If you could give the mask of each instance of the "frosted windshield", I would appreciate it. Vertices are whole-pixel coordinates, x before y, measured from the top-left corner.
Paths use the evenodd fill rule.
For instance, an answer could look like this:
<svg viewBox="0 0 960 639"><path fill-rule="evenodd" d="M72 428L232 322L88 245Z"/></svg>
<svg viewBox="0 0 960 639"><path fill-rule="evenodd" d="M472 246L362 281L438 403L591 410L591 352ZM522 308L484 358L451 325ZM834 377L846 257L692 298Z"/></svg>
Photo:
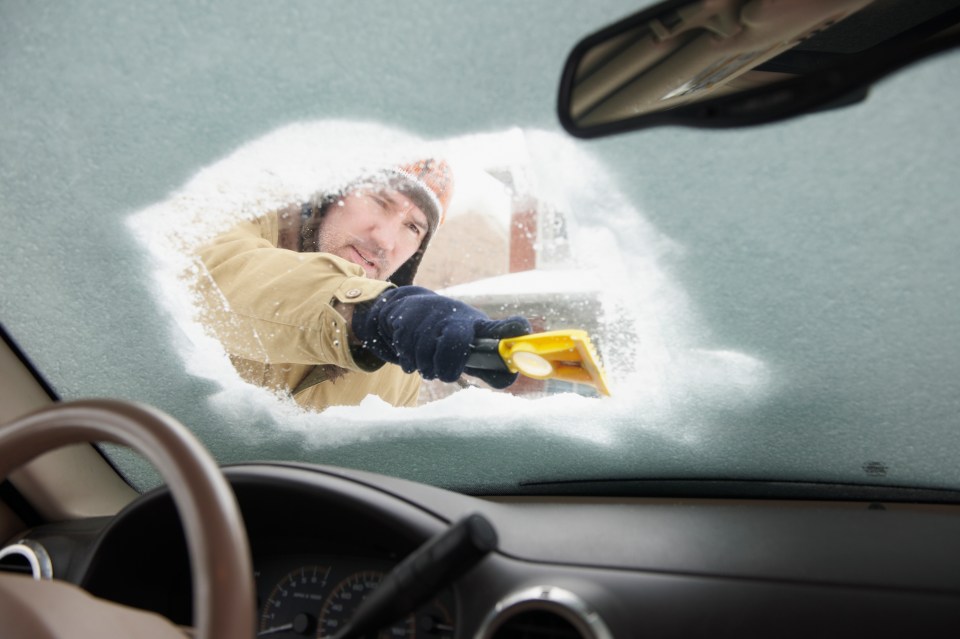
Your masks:
<svg viewBox="0 0 960 639"><path fill-rule="evenodd" d="M941 56L887 79L860 105L754 129L716 132L663 128L594 142L576 141L561 131L553 108L558 75L568 49L584 34L636 9L634 2L562 3L544 1L524 4L334 3L200 7L181 2L148 9L104 1L100 12L65 6L53 16L27 4L4 9L0 170L4 272L0 321L64 399L113 395L154 404L191 426L222 462L270 459L301 460L361 468L479 493L573 481L652 479L739 479L959 488L960 472L953 461L960 404L958 249L956 121L958 54ZM510 393L472 384L424 384L416 406L397 408L372 395L358 405L313 410L239 377L222 346L202 325L182 274L190 267L186 247L373 165L392 165L425 151L448 159L458 180L448 218L427 251L417 283L495 314L521 308L545 328L576 326L591 331L611 383L609 399L577 385L531 383ZM137 459L109 448L120 468L142 487L155 480Z"/></svg>

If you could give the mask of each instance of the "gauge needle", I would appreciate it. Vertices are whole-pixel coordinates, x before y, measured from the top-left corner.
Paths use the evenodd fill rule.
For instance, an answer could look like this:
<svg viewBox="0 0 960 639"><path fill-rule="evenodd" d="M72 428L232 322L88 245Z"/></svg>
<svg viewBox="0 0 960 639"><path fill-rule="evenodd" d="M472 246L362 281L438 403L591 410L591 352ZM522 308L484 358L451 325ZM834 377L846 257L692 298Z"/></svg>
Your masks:
<svg viewBox="0 0 960 639"><path fill-rule="evenodd" d="M292 631L296 634L305 636L313 633L316 628L316 619L310 615L301 612L297 614L292 622L260 631L256 637L260 637L287 631Z"/></svg>
<svg viewBox="0 0 960 639"><path fill-rule="evenodd" d="M270 628L258 632L256 636L260 637L286 631L293 629L294 625L293 623L289 623L283 625Z"/></svg>

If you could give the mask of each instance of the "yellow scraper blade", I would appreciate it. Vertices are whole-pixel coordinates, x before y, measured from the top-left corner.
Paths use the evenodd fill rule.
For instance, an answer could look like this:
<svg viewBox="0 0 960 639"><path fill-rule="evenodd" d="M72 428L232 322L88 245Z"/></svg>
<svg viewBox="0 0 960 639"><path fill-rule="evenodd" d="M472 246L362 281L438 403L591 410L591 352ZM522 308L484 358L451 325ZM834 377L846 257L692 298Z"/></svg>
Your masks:
<svg viewBox="0 0 960 639"><path fill-rule="evenodd" d="M535 379L558 379L570 382L591 385L604 395L609 396L610 392L597 354L586 331L572 329L545 332L510 338L501 339L499 343L499 354L511 372L516 372Z"/></svg>

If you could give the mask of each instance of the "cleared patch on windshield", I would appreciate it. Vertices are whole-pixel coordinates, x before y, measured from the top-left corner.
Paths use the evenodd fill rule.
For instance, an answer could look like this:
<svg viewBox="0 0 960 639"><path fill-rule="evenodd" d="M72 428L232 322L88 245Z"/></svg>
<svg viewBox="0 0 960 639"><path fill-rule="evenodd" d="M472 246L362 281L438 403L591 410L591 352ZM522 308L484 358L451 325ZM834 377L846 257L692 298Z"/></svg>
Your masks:
<svg viewBox="0 0 960 639"><path fill-rule="evenodd" d="M668 267L683 258L684 249L649 224L640 209L619 192L607 169L570 139L549 132L521 130L428 141L395 129L364 123L322 121L290 125L261 137L198 172L184 187L165 200L131 216L128 226L153 256L159 304L171 315L173 338L181 351L187 373L216 382L209 400L218 412L234 416L237 428L259 443L273 436L261 428L265 420L292 437L281 444L289 449L399 436L407 432L473 435L521 428L560 434L606 448L638 429L680 441L699 438L702 429L688 427L693 414L702 423L705 405L726 411L756 406L769 384L767 367L755 357L730 347L705 346L714 339ZM372 393L346 404L312 408L294 400L294 384L260 383L237 363L237 353L225 346L224 332L240 331L248 342L241 359L255 358L262 325L247 335L244 323L220 324L210 309L210 293L198 294L198 282L211 285L211 265L198 257L198 249L227 236L238 226L284 211L308 221L305 203L318 202L318 193L336 193L332 206L344 206L345 187L364 177L412 165L425 158L441 159L452 170L453 191L418 263L414 284L470 305L493 318L519 315L528 319L534 331L582 329L588 332L605 369L612 397L600 397L592 385L524 377L501 391L467 375L455 382L423 381L413 406L401 409ZM359 258L347 256L346 277L376 279L374 255L361 245ZM310 365L310 357L291 349L283 358L259 362L277 368ZM342 349L350 326L333 318L326 350ZM377 296L362 285L341 290L344 303L350 295ZM303 300L286 297L273 300L279 312ZM316 259L300 245L286 244L302 260ZM425 196L444 198L451 194L431 185ZM319 383L336 386L349 380L335 374ZM420 210L429 208L430 202L414 200ZM233 309L232 300L223 296L223 307ZM282 242L282 227L270 242Z"/></svg>

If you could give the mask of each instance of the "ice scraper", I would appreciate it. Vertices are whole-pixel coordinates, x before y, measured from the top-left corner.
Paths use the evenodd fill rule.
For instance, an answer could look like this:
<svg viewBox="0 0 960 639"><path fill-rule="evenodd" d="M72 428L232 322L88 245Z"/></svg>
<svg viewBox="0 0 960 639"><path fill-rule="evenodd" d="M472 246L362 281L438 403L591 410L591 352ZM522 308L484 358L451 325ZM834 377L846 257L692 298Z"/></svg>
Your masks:
<svg viewBox="0 0 960 639"><path fill-rule="evenodd" d="M504 339L479 339L472 346L472 352L468 359L467 367L488 370L500 370L513 372L535 379L555 379L594 386L602 395L610 395L604 372L596 352L586 331L572 329L545 332Z"/></svg>

